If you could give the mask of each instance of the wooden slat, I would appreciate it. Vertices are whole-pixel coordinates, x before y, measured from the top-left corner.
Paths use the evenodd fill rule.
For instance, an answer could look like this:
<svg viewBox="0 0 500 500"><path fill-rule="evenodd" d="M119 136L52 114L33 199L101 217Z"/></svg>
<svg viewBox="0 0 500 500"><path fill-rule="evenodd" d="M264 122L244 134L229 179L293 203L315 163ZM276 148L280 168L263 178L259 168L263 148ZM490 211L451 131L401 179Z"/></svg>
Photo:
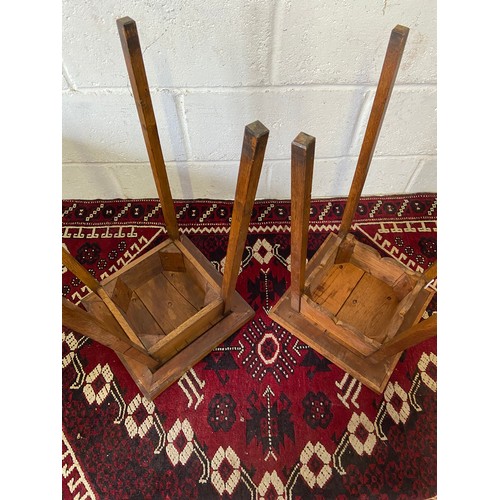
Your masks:
<svg viewBox="0 0 500 500"><path fill-rule="evenodd" d="M414 289L415 285L415 280L410 278L405 272L400 278L395 281L393 285L393 289L398 299L401 300L405 297Z"/></svg>
<svg viewBox="0 0 500 500"><path fill-rule="evenodd" d="M164 337L164 333L152 317L135 293L133 292L128 305L128 309L126 313L117 305L117 306L127 319L127 321L137 334L145 348L145 352L152 345ZM82 301L84 307L92 314L102 321L109 322L114 322L126 338L125 334L119 325L100 298L95 295L86 297ZM115 283L109 283L107 287L111 286Z"/></svg>
<svg viewBox="0 0 500 500"><path fill-rule="evenodd" d="M305 293L311 296L316 288L325 280L331 268L335 261L336 256L341 240L334 233L330 233L325 240L316 253L320 252L322 256L313 270L308 265L306 268L306 273L304 289Z"/></svg>
<svg viewBox="0 0 500 500"><path fill-rule="evenodd" d="M133 291L144 285L156 276L162 273L163 269L159 254L159 252L154 252L146 258L136 262L133 262L126 266L128 268L118 277Z"/></svg>
<svg viewBox="0 0 500 500"><path fill-rule="evenodd" d="M181 249L184 256L184 262L188 273L197 280L199 285L204 289L207 283L215 290L220 290L220 285L206 270L202 264L200 264L202 259L206 259L202 253L194 246L187 236L181 235L180 240L175 242L176 246ZM219 276L221 275L215 271Z"/></svg>
<svg viewBox="0 0 500 500"><path fill-rule="evenodd" d="M147 354L144 354L135 347L131 346L127 350L122 353L119 352L115 353L119 356L122 354L130 358L135 360L140 363L144 366L150 369L157 369L160 365L160 363L152 357Z"/></svg>
<svg viewBox="0 0 500 500"><path fill-rule="evenodd" d="M301 301L301 308L300 313L302 314L312 322L324 329L324 334L332 337L346 348L359 355L366 356L373 353L380 347L380 343L369 338L351 326L339 320L327 310L320 306L304 294Z"/></svg>
<svg viewBox="0 0 500 500"><path fill-rule="evenodd" d="M313 170L314 164L315 138L302 132L293 141L291 147L291 262L290 293L292 307L300 311L301 299L305 285L305 271L307 255L307 245Z"/></svg>
<svg viewBox="0 0 500 500"><path fill-rule="evenodd" d="M169 333L197 312L195 308L188 302L161 273L145 284L135 290L135 292L160 326L166 335Z"/></svg>
<svg viewBox="0 0 500 500"><path fill-rule="evenodd" d="M422 288L417 295L411 306L407 312L400 326L398 331L402 332L403 331L410 328L416 323L420 321L434 295L434 291Z"/></svg>
<svg viewBox="0 0 500 500"><path fill-rule="evenodd" d="M382 342L384 343L393 338L400 329L406 315L413 305L425 283L422 277L419 282L414 287L399 303L391 319L387 323L385 327L385 333Z"/></svg>
<svg viewBox="0 0 500 500"><path fill-rule="evenodd" d="M325 329L312 322L301 313L294 310L290 304L290 290L287 290L269 312L269 317L285 328L302 341L359 380L368 387L379 394L383 392L392 373L401 355L401 351L378 362L373 359L374 354L364 357L356 354L341 344L330 335L325 335ZM419 321L429 302L434 294L432 290L422 289L406 315L400 329L403 331ZM338 236L331 234L312 257L306 268L306 285L317 271L319 266L332 254L332 248L339 240Z"/></svg>
<svg viewBox="0 0 500 500"><path fill-rule="evenodd" d="M313 323L300 312L295 311L290 305L289 289L271 310L269 316L275 321L305 343L359 380L368 387L380 394L383 390L399 358L399 354L388 358L378 365L370 361L371 357L364 357L357 355L334 339L331 335L325 335L324 330L318 325Z"/></svg>
<svg viewBox="0 0 500 500"><path fill-rule="evenodd" d="M143 393L151 399L159 395L162 391L181 377L233 333L239 329L253 317L254 313L251 307L237 294L234 299L232 312L218 322L206 332L170 359L163 363L158 369L153 372L134 360L130 359L126 356L119 356L125 366Z"/></svg>
<svg viewBox="0 0 500 500"><path fill-rule="evenodd" d="M147 260L152 256L156 254L162 249L174 243L169 239L159 244L141 256L135 258L125 266L103 280L102 280L101 284L104 286L126 273L128 273L135 267L141 263Z"/></svg>
<svg viewBox="0 0 500 500"><path fill-rule="evenodd" d="M241 156L230 230L226 261L222 285L222 297L224 301L224 315L231 311L232 297L235 289L252 211L267 143L269 131L261 122L255 121L245 127Z"/></svg>
<svg viewBox="0 0 500 500"><path fill-rule="evenodd" d="M179 234L175 209L168 180L153 108L136 25L135 21L128 16L117 20L117 24L128 73L141 125L154 179L159 197L169 237L174 240L179 239Z"/></svg>
<svg viewBox="0 0 500 500"><path fill-rule="evenodd" d="M211 286L207 284L206 286L205 297L204 301L203 306L205 306L215 301L219 298L221 298L220 289L218 290L214 290Z"/></svg>
<svg viewBox="0 0 500 500"><path fill-rule="evenodd" d="M338 313L337 316L339 320L352 325L358 330L365 335L382 343L385 336L385 325L394 314L398 305L398 301L392 289L386 284L370 275L365 273Z"/></svg>
<svg viewBox="0 0 500 500"><path fill-rule="evenodd" d="M164 271L163 274L172 286L197 310L200 310L205 304L205 292L193 278L185 272Z"/></svg>
<svg viewBox="0 0 500 500"><path fill-rule="evenodd" d="M118 355L134 380L140 388L143 394L152 399L159 395L164 389L173 383L220 344L250 320L256 314L251 306L247 304L236 291L233 297L233 305L232 312L225 316L206 332L183 349L153 372L145 366L126 356ZM196 256L199 266L210 276L216 287L220 289L222 277L211 264L186 236L181 235L181 239L191 255Z"/></svg>
<svg viewBox="0 0 500 500"><path fill-rule="evenodd" d="M104 303L131 341L138 347L142 348L143 345L136 333L129 324L122 313L111 299L106 293L102 287L98 292L99 297L102 299Z"/></svg>
<svg viewBox="0 0 500 500"><path fill-rule="evenodd" d="M163 362L169 359L205 332L222 318L223 308L223 304L222 297L218 299L205 307L189 318L150 349L151 355Z"/></svg>
<svg viewBox="0 0 500 500"><path fill-rule="evenodd" d="M336 315L364 274L364 271L349 263L333 265L322 283L315 289L312 295L313 300L327 309L333 314Z"/></svg>
<svg viewBox="0 0 500 500"><path fill-rule="evenodd" d="M135 292L134 292L129 303L127 314L127 319L138 335L145 347L149 350L152 346L165 337L165 333Z"/></svg>
<svg viewBox="0 0 500 500"><path fill-rule="evenodd" d="M119 345L130 345L126 336L118 325L109 323L97 318L91 313L72 303L67 299L62 297L62 321L63 325L91 338L113 349L120 349Z"/></svg>
<svg viewBox="0 0 500 500"><path fill-rule="evenodd" d="M360 267L370 274L392 287L401 277L404 273L416 281L421 275L408 269L401 263L390 257L381 257L377 250L365 244L356 241L354 249L350 259L351 263Z"/></svg>
<svg viewBox="0 0 500 500"><path fill-rule="evenodd" d="M387 108L401 60L408 35L409 29L398 24L392 31L389 42L378 85L360 152L353 180L339 231L339 235L342 239L349 232L356 209L363 189L384 117Z"/></svg>

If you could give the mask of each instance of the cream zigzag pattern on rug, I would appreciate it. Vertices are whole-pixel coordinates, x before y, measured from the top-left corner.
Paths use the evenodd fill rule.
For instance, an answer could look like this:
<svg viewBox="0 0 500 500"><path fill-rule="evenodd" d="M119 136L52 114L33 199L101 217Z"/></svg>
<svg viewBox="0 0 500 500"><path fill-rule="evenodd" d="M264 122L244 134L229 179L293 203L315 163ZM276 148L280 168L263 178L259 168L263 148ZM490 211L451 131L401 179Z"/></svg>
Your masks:
<svg viewBox="0 0 500 500"><path fill-rule="evenodd" d="M71 494L73 494L75 499L82 500L96 500L96 496L92 490L90 485L84 474L72 448L63 431L62 436L62 448L63 452L62 457L62 476L66 481L66 485Z"/></svg>
<svg viewBox="0 0 500 500"><path fill-rule="evenodd" d="M393 257L410 269L419 272L423 272L426 270L383 236L387 233L415 232L422 233L438 232L435 223L427 224L423 221L419 221L418 223L414 222L410 223L409 222L393 223L388 224L381 222L353 224L353 228L363 234L373 242L378 247L385 252L389 253ZM376 225L380 226L373 238L362 226Z"/></svg>
<svg viewBox="0 0 500 500"><path fill-rule="evenodd" d="M388 440L382 429L383 420L389 417L398 425L405 424L412 411L422 412L415 395L422 383L434 392L438 391L436 381L427 371L430 364L437 366L437 356L433 353L423 353L417 365L418 370L412 381L411 388L406 392L397 382L388 384L384 393L384 399L373 422L363 413L353 413L335 451L331 454L322 442L307 442L284 485L276 470L265 472L259 484L255 483L234 450L229 445L225 450L221 445L210 460L198 441L189 421L178 419L166 433L153 402L137 393L129 403L125 402L108 364L103 366L99 364L87 374L78 359L78 350L84 342L78 343L71 331L62 338L70 348L71 356L63 358L63 368L73 365L77 373L75 382L70 386L74 390L82 390L89 405L101 405L110 395L118 404L119 411L114 421L115 425L125 425L130 439L142 438L154 428L159 440L153 454L159 454L164 450L173 466L179 463L185 465L194 452L202 465L203 471L198 481L203 484L210 481L219 494L232 493L241 481L253 496L264 496L271 486L286 500L292 499L294 486L300 476L312 489L316 486L323 487L335 472L340 475L347 474L342 465L342 458L350 446L359 455L370 455L378 441ZM68 457L69 444L63 451L63 477L67 479L70 471L77 470L84 477L78 464L69 469L64 462ZM223 462L232 466L233 470L225 482L218 469ZM143 246L135 245L135 254L128 253L130 260L150 244L159 233L149 240L142 239ZM347 385L350 392L357 382L349 376L336 384L340 389ZM316 475L308 465L313 456L324 464ZM147 411L143 422L137 422L133 416L141 406ZM104 384L96 394L92 385L100 376L104 378ZM188 399L188 405L193 402L186 390L184 377L177 382ZM182 431L185 443L182 450L177 449L175 442ZM203 389L204 382L200 380L195 371L191 369L192 377L199 381L199 386ZM355 400L362 385L351 396L352 405L357 407ZM397 397L402 401L398 411L392 401ZM81 482L70 480L73 492ZM360 441L358 430L361 425L365 439ZM85 295L83 287L80 293L73 294L74 299ZM379 239L376 235L376 244L387 251ZM110 268L109 273L103 273L102 279L115 271ZM71 455L76 463L76 458L71 450ZM372 236L362 232L373 241ZM199 394L198 404L203 399ZM421 226L426 233L428 228ZM95 497L82 497L78 499Z"/></svg>
<svg viewBox="0 0 500 500"><path fill-rule="evenodd" d="M157 436L157 445L153 454L165 452L173 466L180 464L185 465L194 453L202 464L203 472L198 481L203 484L210 481L219 494L232 493L241 480L254 497L258 494L264 496L272 484L279 496L283 494L285 499L292 499L294 487L298 478L302 477L311 489L316 486L323 487L335 473L342 475L347 474L342 463L343 456L349 447L361 456L371 454L377 442L387 440L382 428L385 419L390 418L398 425L402 425L409 419L411 412L423 411L417 400L417 392L422 383L434 392L438 391L436 381L428 371L430 364L437 366L437 356L433 353L423 353L417 365L418 370L413 378L410 389L406 391L398 382L390 382L384 392L384 400L379 408L375 420L371 421L364 412L353 412L351 417L336 449L331 453L322 442L308 442L302 450L299 460L292 469L290 476L284 485L276 470L266 471L259 484L254 483L240 458L230 446L226 448L219 447L212 458L207 455L198 441L189 421L177 419L166 433L154 403L137 393L129 403L125 402L114 379L114 375L108 364L103 366L99 364L88 373L83 373L84 383L78 388L73 384L73 390L82 390L89 405L102 406L110 395L118 404L119 411L114 421L115 425L124 425L131 439L142 438L153 430ZM224 460L234 468L228 478L224 481L219 471L219 467ZM316 461L320 460L324 464L316 474L307 466L314 457ZM141 407L146 411L143 422L137 422L135 415ZM97 384L101 388L96 392L93 386L100 375L104 380L104 384ZM184 446L179 450L175 443L182 432ZM348 379L342 381L338 387L352 386ZM63 468L63 475L66 479L70 474L66 464ZM67 462L68 452L66 448L63 454L63 463ZM359 439L359 427L363 428L364 440ZM192 376L199 380L194 369L190 369ZM350 401L355 405L355 394ZM75 488L77 483L72 482L71 486Z"/></svg>

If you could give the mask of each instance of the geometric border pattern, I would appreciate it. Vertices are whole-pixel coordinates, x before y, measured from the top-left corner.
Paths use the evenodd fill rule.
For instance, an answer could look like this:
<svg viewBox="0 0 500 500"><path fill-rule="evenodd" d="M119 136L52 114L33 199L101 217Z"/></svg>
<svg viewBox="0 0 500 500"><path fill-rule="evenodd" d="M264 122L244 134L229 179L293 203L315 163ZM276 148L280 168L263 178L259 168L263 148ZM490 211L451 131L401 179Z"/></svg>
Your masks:
<svg viewBox="0 0 500 500"><path fill-rule="evenodd" d="M387 424L403 427L411 417L423 411L422 394L437 392L436 370L437 358L435 352L425 351L421 354L409 390L395 381L388 384L375 414L370 417L359 404L361 383L344 373L336 382L338 404L352 412L346 426L334 442L325 440L309 440L302 449L295 464L287 471L273 469L271 459L264 473L256 477L243 456L230 445L222 443L216 449L208 450L197 434L192 421L182 415L167 425L163 415L158 412L155 403L144 398L138 391L123 393L112 365L105 362L86 367L79 353L90 341L64 328L63 335L63 368L71 378L70 390L80 395L89 407L110 408L113 425L125 430L129 440L141 440L146 437L154 443L153 453L167 458L171 466L177 469L191 466L194 459L199 465L198 483L210 485L216 497L238 495L243 487L250 498L261 498L274 495L278 498L296 498L299 482L311 490L324 488L332 479L349 476L345 457L372 456L377 450L377 446L388 441ZM126 202L111 223L97 220L105 211L106 204L84 214L83 220L69 220L63 227L63 238L80 240L129 238L135 242L111 265L99 271L101 280L156 244L159 238L166 237L157 199L151 201L150 209L142 215L142 220L133 219L134 201ZM409 268L422 271L423 266L402 248L390 244L384 234L393 236L402 233L437 233L434 221L436 202L427 203L424 214L408 215L410 202L418 207L419 196L401 197L396 214L380 215L385 202L383 198L361 199L367 209L356 217L353 228L357 235L367 239L383 252L388 252ZM259 240L258 235L289 233L289 216L285 214L281 222L276 222L287 202L257 201L249 231L249 243L244 252L242 267L251 266L255 260L265 273L264 266L272 257L289 271L289 259L280 244L270 247ZM229 202L206 202L207 208L199 210L193 223L183 218L196 203L204 203L197 201L177 204L181 233L193 235L228 235ZM66 437L63 432L63 479L67 489L65 498L97 498ZM204 402L206 382L200 367L195 366L175 384L186 397L186 408L196 409ZM335 212L335 199L312 203L310 226L311 233L326 233L338 230L339 224L332 216ZM292 350L295 357L288 362L304 361L310 349L296 340ZM244 359L247 346L240 341L237 345L222 345L213 350L222 353L231 349ZM76 303L89 291L83 286L72 289L69 299ZM66 202L64 211L67 215L86 202ZM145 236L138 230L142 225L151 231ZM213 263L223 269L224 259ZM269 387L267 399L275 395ZM265 293L267 305L268 292L266 288Z"/></svg>

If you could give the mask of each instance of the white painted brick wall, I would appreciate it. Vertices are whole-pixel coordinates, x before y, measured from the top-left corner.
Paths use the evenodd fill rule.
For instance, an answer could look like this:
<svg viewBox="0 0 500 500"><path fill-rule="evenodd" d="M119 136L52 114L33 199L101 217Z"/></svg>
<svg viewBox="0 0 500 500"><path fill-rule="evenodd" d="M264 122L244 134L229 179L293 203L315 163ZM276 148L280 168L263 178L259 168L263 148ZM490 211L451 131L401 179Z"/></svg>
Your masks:
<svg viewBox="0 0 500 500"><path fill-rule="evenodd" d="M347 196L391 30L397 24L407 25L411 31L364 191L365 196L436 191L436 0L381 0L366 2L334 0L211 0L167 0L162 2L131 0L63 0L63 76L62 80L63 132L63 198L132 198L157 196L127 75L115 19L129 15L137 24L163 149L174 199L233 198L244 126L257 119L269 128L270 134L257 198L290 198L290 143L301 130L316 137L316 156L312 197Z"/></svg>

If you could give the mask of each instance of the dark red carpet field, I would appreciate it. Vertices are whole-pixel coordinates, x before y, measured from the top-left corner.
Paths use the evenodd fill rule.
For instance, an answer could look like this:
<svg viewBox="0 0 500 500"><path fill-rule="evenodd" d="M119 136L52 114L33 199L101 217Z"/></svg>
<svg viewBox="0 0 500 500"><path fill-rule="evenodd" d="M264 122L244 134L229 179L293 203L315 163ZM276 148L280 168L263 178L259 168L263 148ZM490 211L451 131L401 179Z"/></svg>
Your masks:
<svg viewBox="0 0 500 500"><path fill-rule="evenodd" d="M63 499L355 499L427 499L437 494L436 451L436 339L429 340L404 353L383 395L375 394L269 319L267 313L289 286L290 263L289 201L256 201L236 289L257 312L254 318L153 401L144 398L113 351L63 327L62 346L63 368L62 407L63 435ZM91 201L65 200L63 204L63 241L71 252L99 281L167 238L158 200ZM425 270L436 258L436 195L425 194L361 199L352 233L360 240L416 270ZM176 203L179 227L220 272L224 268L232 202L197 200ZM345 202L344 198L312 201L308 254L311 258L329 232L337 231ZM76 304L88 292L81 282L67 271L62 276L62 294ZM434 298L426 314L437 310Z"/></svg>

